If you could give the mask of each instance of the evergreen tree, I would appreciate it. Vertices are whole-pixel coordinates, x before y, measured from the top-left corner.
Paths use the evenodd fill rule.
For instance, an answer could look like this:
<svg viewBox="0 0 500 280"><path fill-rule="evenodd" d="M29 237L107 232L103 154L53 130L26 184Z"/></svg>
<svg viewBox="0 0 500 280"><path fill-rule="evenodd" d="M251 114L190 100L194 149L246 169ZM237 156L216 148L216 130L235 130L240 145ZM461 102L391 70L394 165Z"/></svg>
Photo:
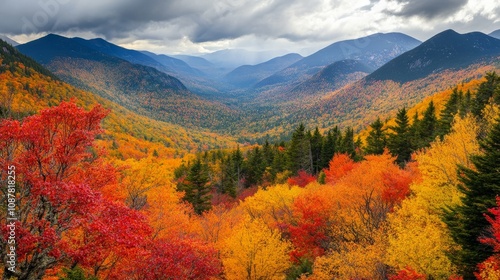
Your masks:
<svg viewBox="0 0 500 280"><path fill-rule="evenodd" d="M291 171L293 174L297 174L298 170L303 170L311 174L313 169L312 162L311 146L309 138L305 132L305 126L301 123L298 128L294 132L287 151L287 169Z"/></svg>
<svg viewBox="0 0 500 280"><path fill-rule="evenodd" d="M221 188L220 192L226 194L230 195L232 197L236 197L236 194L238 186L238 178L237 169L235 166L232 155L229 155L221 160Z"/></svg>
<svg viewBox="0 0 500 280"><path fill-rule="evenodd" d="M184 192L185 194L183 198L186 201L192 204L193 208L197 214L200 214L207 210L211 209L211 201L208 166L202 162L199 157L191 166L187 174L186 179L182 181L177 185L177 189Z"/></svg>
<svg viewBox="0 0 500 280"><path fill-rule="evenodd" d="M411 140L409 120L407 114L406 108L403 108L398 111L396 118L396 126L390 127L395 132L389 136L388 141L388 147L392 155L397 157L396 162L402 165L409 161L413 150Z"/></svg>
<svg viewBox="0 0 500 280"><path fill-rule="evenodd" d="M313 171L316 175L321 169L321 155L322 151L323 137L320 132L318 128L317 126L311 138L310 142L311 144L311 149L313 165Z"/></svg>
<svg viewBox="0 0 500 280"><path fill-rule="evenodd" d="M341 142L340 151L341 153L345 153L348 155L353 159L355 158L356 152L356 145L354 139L354 132L352 128L351 127L347 127L344 135Z"/></svg>
<svg viewBox="0 0 500 280"><path fill-rule="evenodd" d="M438 133L441 137L449 133L451 129L452 123L455 115L458 113L459 105L461 101L459 92L457 88L454 88L449 98L440 114L439 126Z"/></svg>
<svg viewBox="0 0 500 280"><path fill-rule="evenodd" d="M500 78L495 72L491 72L486 74L485 78L487 78L485 82L481 83L477 91L476 96L473 103L472 113L476 116L480 116L482 113L482 111L486 105L494 95L497 90L498 93L498 87L500 83Z"/></svg>
<svg viewBox="0 0 500 280"><path fill-rule="evenodd" d="M264 173L265 169L264 161L262 156L262 152L260 151L259 147L257 147L247 154L247 161L245 167L246 183L246 187L256 186L262 182L262 177Z"/></svg>
<svg viewBox="0 0 500 280"><path fill-rule="evenodd" d="M492 255L493 249L489 246L482 243L478 240L481 237L490 237L489 224L484 215L488 213L488 209L496 206L496 198L500 193L500 114L496 123L486 138L479 143L484 154L472 156L471 160L474 165L475 169L470 169L463 167L459 167L460 178L462 185L459 186L459 190L463 193L462 204L449 209L445 214L444 219L450 230L452 238L461 246L461 249L454 252L450 255L455 263L461 270L465 279L475 279L473 273L476 269L476 266Z"/></svg>
<svg viewBox="0 0 500 280"><path fill-rule="evenodd" d="M274 152L273 148L267 139L266 140L264 146L263 144L262 152L265 166L267 167L272 165L274 157Z"/></svg>
<svg viewBox="0 0 500 280"><path fill-rule="evenodd" d="M384 127L383 129L383 124L379 117L378 119L369 126L372 128L368 135L366 140L367 144L365 151L368 154L372 154L379 155L383 153L385 148L387 144L387 137Z"/></svg>
<svg viewBox="0 0 500 280"><path fill-rule="evenodd" d="M416 125L414 122L413 126L415 126L415 137L416 135L415 144L415 148L418 149L423 148L429 146L432 141L434 141L437 134L437 127L438 121L436 117L435 108L433 101L430 101L429 105L425 111L422 119Z"/></svg>
<svg viewBox="0 0 500 280"><path fill-rule="evenodd" d="M276 146L276 151L274 155L273 162L271 166L271 170L270 171L273 181L275 180L277 174L284 171L285 169L287 160L286 159L287 157L285 152L284 151L284 145L285 144Z"/></svg>
<svg viewBox="0 0 500 280"><path fill-rule="evenodd" d="M236 175L237 181L237 187L238 191L242 187L240 184L241 180L243 176L243 167L244 157L238 145L237 149L233 151L232 155L231 155L233 163L233 171Z"/></svg>

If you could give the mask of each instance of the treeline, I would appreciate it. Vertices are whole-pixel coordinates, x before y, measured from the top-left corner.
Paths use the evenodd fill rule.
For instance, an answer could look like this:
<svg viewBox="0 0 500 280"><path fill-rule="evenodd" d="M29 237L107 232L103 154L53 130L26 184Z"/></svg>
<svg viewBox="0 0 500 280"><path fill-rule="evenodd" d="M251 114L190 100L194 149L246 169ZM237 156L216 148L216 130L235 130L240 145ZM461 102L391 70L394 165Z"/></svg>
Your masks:
<svg viewBox="0 0 500 280"><path fill-rule="evenodd" d="M294 176L315 176L321 181L323 177L322 170L329 167L329 163L335 154L346 154L355 161L362 161L365 155L380 155L387 149L401 167L411 160L411 155L416 151L429 146L437 137L441 139L450 132L455 115L465 116L470 113L477 117L481 115L488 102L500 103L500 94L497 89L500 79L496 73L488 73L485 81L479 87L475 95L455 88L439 114L432 100L420 116L418 112L410 117L406 108L400 109L396 116L394 125L388 125L379 118L369 126L371 128L364 145L359 137L355 138L353 129L348 127L343 131L337 127L323 134L317 128L313 131L309 130L302 124L297 127L293 133L290 141L271 144L267 141L262 145L243 152L239 147L232 151L216 150L198 154L196 160L181 165L175 172L178 191L185 191L185 200L192 203L198 214L211 208L211 196L213 192L235 197L243 190L255 186L265 186L281 183Z"/></svg>

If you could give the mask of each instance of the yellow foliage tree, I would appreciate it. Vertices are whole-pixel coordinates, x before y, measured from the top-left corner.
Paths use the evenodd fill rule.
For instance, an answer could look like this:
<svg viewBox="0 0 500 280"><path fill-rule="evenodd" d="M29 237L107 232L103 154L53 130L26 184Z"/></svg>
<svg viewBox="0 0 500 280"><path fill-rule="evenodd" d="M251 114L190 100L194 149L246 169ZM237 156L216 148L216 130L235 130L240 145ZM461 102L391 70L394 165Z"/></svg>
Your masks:
<svg viewBox="0 0 500 280"><path fill-rule="evenodd" d="M468 116L463 119L456 118L451 133L445 137L443 141L436 141L427 150L415 155L423 180L410 186L413 196L403 201L402 206L389 216L387 263L399 270L409 266L417 271L438 279L444 279L450 276L455 270L445 253L454 245L448 233L446 225L442 221L440 217L443 207L459 203L460 194L457 189L458 180L457 176L457 164L470 167L469 155L480 152L476 138L479 129L473 117Z"/></svg>
<svg viewBox="0 0 500 280"><path fill-rule="evenodd" d="M280 184L263 189L259 189L254 195L246 199L239 207L243 209L250 217L263 219L268 225L273 226L287 219L290 219L292 214L291 210L291 206L295 198L304 192L304 189L296 186L292 187L286 184Z"/></svg>
<svg viewBox="0 0 500 280"><path fill-rule="evenodd" d="M262 219L253 219L246 217L239 227L237 227L231 236L225 240L225 245L221 256L225 271L226 278L230 280L245 279L251 280L264 279L274 280L285 279L285 272L291 265L289 254L291 247L289 242L282 240L279 230L269 228Z"/></svg>

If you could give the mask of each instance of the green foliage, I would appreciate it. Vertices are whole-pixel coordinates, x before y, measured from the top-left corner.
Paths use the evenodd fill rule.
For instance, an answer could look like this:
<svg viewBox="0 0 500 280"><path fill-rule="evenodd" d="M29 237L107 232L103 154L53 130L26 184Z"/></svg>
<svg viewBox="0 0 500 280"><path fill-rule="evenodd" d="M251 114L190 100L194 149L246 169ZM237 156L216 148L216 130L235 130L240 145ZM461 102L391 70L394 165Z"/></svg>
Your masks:
<svg viewBox="0 0 500 280"><path fill-rule="evenodd" d="M93 276L86 276L86 274L84 270L78 266L74 267L70 269L66 268L63 268L63 272L65 273L65 276L59 277L59 280L98 280L98 278Z"/></svg>
<svg viewBox="0 0 500 280"><path fill-rule="evenodd" d="M394 133L389 135L388 143L388 147L392 155L397 157L396 162L402 165L409 161L412 153L413 149L411 141L410 126L406 108L403 108L398 111L396 118L396 126L391 127L391 129Z"/></svg>
<svg viewBox="0 0 500 280"><path fill-rule="evenodd" d="M369 126L373 129L369 132L369 134L366 140L367 142L367 146L364 151L368 154L372 154L379 155L383 153L385 148L387 144L387 136L385 130L384 128L383 130L383 124L379 116L379 118Z"/></svg>
<svg viewBox="0 0 500 280"><path fill-rule="evenodd" d="M428 106L424 113L422 120L416 121L412 124L412 126L414 133L413 140L414 148L417 149L428 147L431 142L434 141L436 136L437 136L438 122L436 115L436 110L433 101L431 101Z"/></svg>
<svg viewBox="0 0 500 280"><path fill-rule="evenodd" d="M476 269L476 265L482 262L492 255L492 248L487 245L480 242L479 239L490 236L489 224L484 215L488 214L488 209L496 206L496 198L500 193L500 114L496 123L486 138L479 143L484 154L471 156L471 161L476 169L471 169L463 167L459 167L459 173L462 184L458 189L463 193L462 204L447 210L444 220L450 229L451 235L455 242L461 246L461 249L453 252L450 257L461 270L465 278L463 279L474 279L473 273Z"/></svg>
<svg viewBox="0 0 500 280"><path fill-rule="evenodd" d="M486 77L486 82L481 83L477 91L472 109L472 113L476 116L480 116L483 110L486 105L492 97L495 102L500 103L500 91L499 87L500 83L500 78L495 72L491 72L486 74L485 79Z"/></svg>
<svg viewBox="0 0 500 280"><path fill-rule="evenodd" d="M303 170L310 174L312 173L313 167L310 138L308 136L305 131L305 126L301 123L298 128L294 132L291 140L287 150L287 169L291 171L293 174L297 174L298 170Z"/></svg>
<svg viewBox="0 0 500 280"><path fill-rule="evenodd" d="M286 276L286 280L292 280L299 279L303 275L307 276L312 274L313 270L313 262L308 258L301 258L299 262L293 265L288 271Z"/></svg>
<svg viewBox="0 0 500 280"><path fill-rule="evenodd" d="M208 166L202 162L200 158L197 158L190 168L185 179L180 181L177 186L178 191L183 191L184 195L183 199L188 202L191 203L196 213L200 214L210 209L211 207L210 183L208 171Z"/></svg>

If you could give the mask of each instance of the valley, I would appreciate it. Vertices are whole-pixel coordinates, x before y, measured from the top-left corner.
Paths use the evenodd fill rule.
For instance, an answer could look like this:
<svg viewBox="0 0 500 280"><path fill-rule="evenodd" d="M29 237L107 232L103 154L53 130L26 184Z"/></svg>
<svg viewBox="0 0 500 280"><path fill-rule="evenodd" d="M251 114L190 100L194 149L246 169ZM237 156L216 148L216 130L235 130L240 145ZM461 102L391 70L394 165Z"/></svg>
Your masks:
<svg viewBox="0 0 500 280"><path fill-rule="evenodd" d="M20 220L15 222L16 245L8 247L7 238L0 237L0 245L16 253L15 270L6 265L0 274L3 279L84 280L284 279L291 280L364 279L397 280L449 279L495 279L500 270L500 183L499 179L500 137L500 45L499 30L488 34L474 32L461 34L449 29L421 41L399 32L377 33L362 37L334 42L309 54L227 49L198 55L186 54L170 55L126 48L100 38L87 39L51 34L20 44L4 36L0 37L0 166L15 166L16 181L5 171L0 171L0 181L16 188L15 199ZM14 213L1 211L0 218L5 221ZM12 203L6 191L2 191L2 201Z"/></svg>

